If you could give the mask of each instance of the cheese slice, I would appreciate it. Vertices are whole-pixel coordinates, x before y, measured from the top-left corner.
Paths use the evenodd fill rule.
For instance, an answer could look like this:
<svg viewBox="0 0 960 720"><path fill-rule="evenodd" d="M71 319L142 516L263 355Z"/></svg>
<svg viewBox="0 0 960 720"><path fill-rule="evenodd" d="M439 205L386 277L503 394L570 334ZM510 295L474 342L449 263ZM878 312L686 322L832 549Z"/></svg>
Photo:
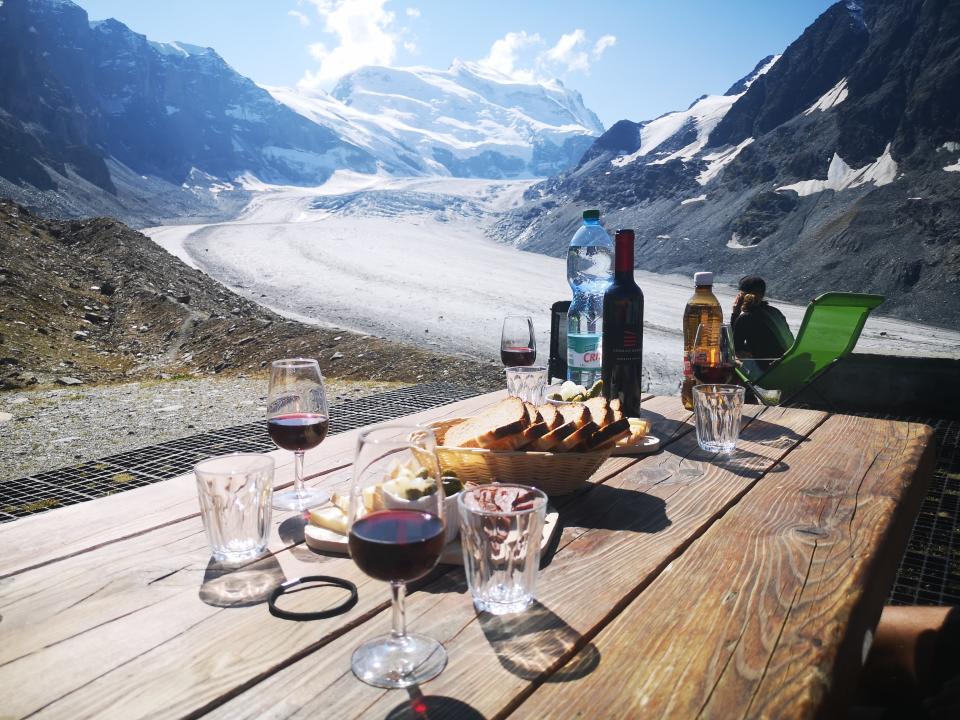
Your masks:
<svg viewBox="0 0 960 720"><path fill-rule="evenodd" d="M342 535L347 535L347 515L338 507L334 506L332 507L324 507L309 510L310 521L317 526Z"/></svg>

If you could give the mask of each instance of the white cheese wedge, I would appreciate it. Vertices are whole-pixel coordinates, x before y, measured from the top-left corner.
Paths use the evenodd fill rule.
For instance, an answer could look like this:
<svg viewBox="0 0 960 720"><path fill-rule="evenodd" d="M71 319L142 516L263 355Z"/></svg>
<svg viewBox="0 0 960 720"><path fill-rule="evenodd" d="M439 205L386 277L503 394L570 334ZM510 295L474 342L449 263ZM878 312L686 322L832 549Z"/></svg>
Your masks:
<svg viewBox="0 0 960 720"><path fill-rule="evenodd" d="M341 535L347 535L347 515L338 507L323 507L309 510L310 520L313 524Z"/></svg>

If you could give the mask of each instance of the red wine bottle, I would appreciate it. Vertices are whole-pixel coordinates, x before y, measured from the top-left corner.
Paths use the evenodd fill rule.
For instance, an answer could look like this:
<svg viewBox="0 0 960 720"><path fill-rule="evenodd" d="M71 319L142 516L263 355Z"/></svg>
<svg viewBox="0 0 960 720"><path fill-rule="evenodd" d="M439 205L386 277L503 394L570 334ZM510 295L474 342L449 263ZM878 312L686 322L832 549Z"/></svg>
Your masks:
<svg viewBox="0 0 960 720"><path fill-rule="evenodd" d="M604 293L603 304L602 376L605 398L621 400L624 415L639 418L641 395L644 296L634 279L634 230L622 229L617 231L615 238L615 272L613 282Z"/></svg>

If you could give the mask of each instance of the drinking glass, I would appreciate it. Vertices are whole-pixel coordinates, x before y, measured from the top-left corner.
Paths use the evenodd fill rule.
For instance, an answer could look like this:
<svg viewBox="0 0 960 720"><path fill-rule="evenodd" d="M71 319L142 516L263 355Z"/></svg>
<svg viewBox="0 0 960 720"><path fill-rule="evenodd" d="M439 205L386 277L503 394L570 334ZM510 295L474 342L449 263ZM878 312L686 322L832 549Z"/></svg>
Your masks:
<svg viewBox="0 0 960 720"><path fill-rule="evenodd" d="M710 331L711 326L700 324L697 330L690 358L694 376L699 383L704 384L728 383L732 380L735 362L734 344L730 326L725 324L719 325L719 334L715 337Z"/></svg>
<svg viewBox="0 0 960 720"><path fill-rule="evenodd" d="M532 365L536 358L536 343L532 320L529 316L508 316L504 319L502 331L500 352L502 362L506 367L527 366Z"/></svg>
<svg viewBox="0 0 960 720"><path fill-rule="evenodd" d="M205 459L194 467L203 524L215 559L220 562L231 564L243 562L259 556L266 551L271 520L271 498L275 462L270 456L262 454L243 454L237 453Z"/></svg>
<svg viewBox="0 0 960 720"><path fill-rule="evenodd" d="M432 429L416 426L383 426L362 432L358 439L350 491L348 520L350 553L359 568L371 578L391 583L393 632L364 643L352 655L352 670L357 677L368 684L385 688L400 688L426 681L438 675L446 665L447 653L436 639L406 632L405 607L406 583L424 576L436 566L446 541L444 495L436 452L436 442ZM378 495L383 502L375 505L370 499ZM387 509L370 509L382 505Z"/></svg>
<svg viewBox="0 0 960 720"><path fill-rule="evenodd" d="M510 367L505 368L507 387L509 395L517 397L527 402L537 405L543 404L547 383L547 368L542 366Z"/></svg>
<svg viewBox="0 0 960 720"><path fill-rule="evenodd" d="M329 422L327 400L322 376L316 359L294 358L272 361L267 404L268 433L277 447L295 452L295 481L293 489L273 494L273 507L282 510L302 510L326 503L330 496L321 489L304 487L303 478L304 452L321 444L327 434Z"/></svg>
<svg viewBox="0 0 960 720"><path fill-rule="evenodd" d="M520 485L493 483L461 492L458 498L461 541L466 575L475 607L479 610L497 615L523 611L533 602L546 512L547 496L540 490Z"/></svg>
<svg viewBox="0 0 960 720"><path fill-rule="evenodd" d="M739 385L711 384L693 386L696 435L699 446L705 451L730 455L735 449L739 433L745 389Z"/></svg>

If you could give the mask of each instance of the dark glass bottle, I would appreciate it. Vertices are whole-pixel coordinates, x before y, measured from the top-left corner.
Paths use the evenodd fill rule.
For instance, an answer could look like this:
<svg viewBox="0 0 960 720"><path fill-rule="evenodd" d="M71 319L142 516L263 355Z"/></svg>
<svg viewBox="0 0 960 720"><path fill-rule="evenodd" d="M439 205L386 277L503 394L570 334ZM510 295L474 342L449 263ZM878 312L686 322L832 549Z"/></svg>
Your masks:
<svg viewBox="0 0 960 720"><path fill-rule="evenodd" d="M634 280L634 230L622 229L617 231L615 239L615 272L612 285L605 291L603 302L602 376L605 396L609 399L620 398L624 414L629 417L639 417L641 394L644 296Z"/></svg>

